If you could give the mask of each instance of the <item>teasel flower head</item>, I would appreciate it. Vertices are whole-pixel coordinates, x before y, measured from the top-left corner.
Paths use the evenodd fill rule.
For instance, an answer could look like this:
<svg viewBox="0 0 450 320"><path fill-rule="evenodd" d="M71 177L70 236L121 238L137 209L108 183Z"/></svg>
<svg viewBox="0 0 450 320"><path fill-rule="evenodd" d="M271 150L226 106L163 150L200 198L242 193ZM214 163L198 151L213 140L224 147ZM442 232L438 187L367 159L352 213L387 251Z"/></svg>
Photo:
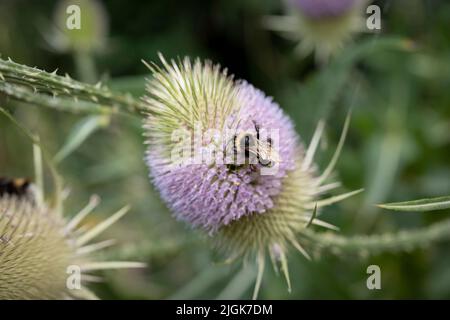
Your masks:
<svg viewBox="0 0 450 320"><path fill-rule="evenodd" d="M272 256L275 266L279 261L289 284L286 254L290 245L310 257L298 240L303 230L312 224L334 229L335 227L316 218L317 209L351 196L355 192L319 201L321 194L338 186L338 183L325 183L333 170L342 146L349 123L348 118L338 148L328 168L321 175L312 160L324 127L321 121L309 147L305 148L295 129L292 121L273 100L245 81L236 81L217 65L197 60L193 63L187 58L182 61L169 63L161 56L163 68L153 64L148 66L154 73L147 86L148 95L144 98L148 108L144 123L148 146L146 161L150 169L151 178L162 197L177 218L209 232L215 244L229 254L231 258L256 258L260 269L255 295L259 286L266 255ZM189 151L183 162L174 157L180 151ZM179 147L180 137L187 138L188 142ZM199 160L195 156L208 154L208 156Z"/></svg>
<svg viewBox="0 0 450 320"><path fill-rule="evenodd" d="M265 24L268 29L281 32L289 38L299 42L295 50L302 56L315 52L316 60L321 63L325 62L351 39L355 33L363 31L364 25L363 17L364 9L370 0L286 0L287 15L283 16L275 16L267 17Z"/></svg>
<svg viewBox="0 0 450 320"><path fill-rule="evenodd" d="M93 197L90 202L83 210L68 221L62 216L62 208L58 205L51 206L41 200L41 190L35 185L21 179L11 180L0 178L0 299L93 299L97 297L86 287L89 283L101 279L91 274L97 270L124 268L144 267L142 263L128 262L103 261L95 259L95 253L100 250L113 244L112 240L90 243L94 238L125 214L129 208L124 208L92 228L80 227L82 220L98 205L98 197Z"/></svg>

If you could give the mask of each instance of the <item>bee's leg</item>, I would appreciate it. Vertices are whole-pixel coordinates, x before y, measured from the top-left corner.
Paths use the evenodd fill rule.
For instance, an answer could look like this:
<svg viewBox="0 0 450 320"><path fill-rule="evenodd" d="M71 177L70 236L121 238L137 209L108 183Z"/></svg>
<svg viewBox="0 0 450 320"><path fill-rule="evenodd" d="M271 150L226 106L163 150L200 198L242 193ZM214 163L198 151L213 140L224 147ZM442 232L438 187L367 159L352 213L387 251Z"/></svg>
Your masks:
<svg viewBox="0 0 450 320"><path fill-rule="evenodd" d="M237 158L238 152L236 143L237 137L237 135L234 135L233 140L233 161L235 165L237 162Z"/></svg>
<svg viewBox="0 0 450 320"><path fill-rule="evenodd" d="M260 137L260 126L253 120L254 125L256 133L256 137L258 141Z"/></svg>
<svg viewBox="0 0 450 320"><path fill-rule="evenodd" d="M244 139L244 154L246 161L250 158L250 139L248 135L246 135Z"/></svg>

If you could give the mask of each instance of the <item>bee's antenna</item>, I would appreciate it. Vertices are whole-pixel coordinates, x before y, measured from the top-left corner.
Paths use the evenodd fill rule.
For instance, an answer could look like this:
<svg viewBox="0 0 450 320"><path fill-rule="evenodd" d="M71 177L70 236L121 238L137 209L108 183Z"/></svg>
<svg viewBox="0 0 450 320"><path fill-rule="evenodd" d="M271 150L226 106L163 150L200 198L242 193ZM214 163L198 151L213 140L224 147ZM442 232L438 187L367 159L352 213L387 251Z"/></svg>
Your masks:
<svg viewBox="0 0 450 320"><path fill-rule="evenodd" d="M257 121L252 120L253 124L254 122L254 128L255 126L257 140L261 139L260 138L260 126L255 122Z"/></svg>

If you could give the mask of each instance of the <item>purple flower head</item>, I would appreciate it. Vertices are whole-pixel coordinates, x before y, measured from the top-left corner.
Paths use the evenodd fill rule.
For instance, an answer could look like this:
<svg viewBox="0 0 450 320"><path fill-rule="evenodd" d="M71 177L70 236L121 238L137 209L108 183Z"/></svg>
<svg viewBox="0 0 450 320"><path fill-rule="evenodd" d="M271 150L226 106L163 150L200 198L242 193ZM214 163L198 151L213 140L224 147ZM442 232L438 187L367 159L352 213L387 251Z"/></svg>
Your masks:
<svg viewBox="0 0 450 320"><path fill-rule="evenodd" d="M162 198L172 210L176 217L196 227L201 227L212 232L225 225L244 216L254 214L263 214L274 206L274 198L280 193L283 179L289 171L295 169L295 157L298 141L292 122L273 101L251 85L242 81L232 82L233 90L229 92L234 99L235 107L227 112L216 112L215 118L210 121L208 129L217 129L222 139L219 148L226 155L233 157L239 145L238 137L245 135L262 140L262 133L266 132L268 141L277 146L278 157L275 170L269 174L262 174L264 169L271 170L260 163L236 165L232 162L190 163L174 166L168 157L167 146L159 141L152 142L147 155L147 160L155 186L160 192ZM205 114L211 114L220 109L226 109L227 105L221 105L222 101L220 97L223 93L218 90L209 97L210 104L207 108ZM198 78L198 86L209 87L201 81L213 81L213 74L208 74L204 79ZM254 148L256 160L263 152ZM205 148L205 138L200 146L193 151ZM150 120L147 127L156 124ZM190 123L184 123L185 127L190 128ZM226 137L225 130L232 132ZM274 136L268 135L275 132Z"/></svg>
<svg viewBox="0 0 450 320"><path fill-rule="evenodd" d="M307 16L312 19L317 19L337 17L347 13L355 4L359 0L290 0L290 2L294 7L299 9Z"/></svg>
<svg viewBox="0 0 450 320"><path fill-rule="evenodd" d="M316 218L316 210L358 193L354 192L318 201L322 193L336 188L340 183L327 183L341 149L349 123L348 118L336 152L326 170L319 176L313 159L323 131L323 123L319 124L309 147L305 150L295 130L292 122L272 99L245 81L236 81L218 66L197 60L192 64L187 57L181 62L168 62L161 56L163 68L154 65L148 66L154 73L148 84L145 100L148 110L144 125L148 146L146 161L150 169L150 175L162 198L177 218L209 231L215 244L234 258L257 257L258 279L254 294L256 298L264 267L265 255L269 254L274 264L280 264L288 284L290 283L286 259L288 247L293 246L309 259L308 254L297 238L311 223L334 230L334 226Z"/></svg>

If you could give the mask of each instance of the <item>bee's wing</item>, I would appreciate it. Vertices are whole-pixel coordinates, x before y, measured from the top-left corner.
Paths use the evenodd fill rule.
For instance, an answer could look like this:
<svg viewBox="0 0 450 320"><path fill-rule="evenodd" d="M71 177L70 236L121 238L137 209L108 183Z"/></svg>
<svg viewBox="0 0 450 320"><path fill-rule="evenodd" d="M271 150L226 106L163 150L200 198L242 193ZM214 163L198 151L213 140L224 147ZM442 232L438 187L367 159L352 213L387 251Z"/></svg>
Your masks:
<svg viewBox="0 0 450 320"><path fill-rule="evenodd" d="M280 162L280 158L278 153L271 147L269 146L265 143L261 143L261 141L257 141L257 151L258 153L260 158L266 160L270 160L276 162Z"/></svg>

